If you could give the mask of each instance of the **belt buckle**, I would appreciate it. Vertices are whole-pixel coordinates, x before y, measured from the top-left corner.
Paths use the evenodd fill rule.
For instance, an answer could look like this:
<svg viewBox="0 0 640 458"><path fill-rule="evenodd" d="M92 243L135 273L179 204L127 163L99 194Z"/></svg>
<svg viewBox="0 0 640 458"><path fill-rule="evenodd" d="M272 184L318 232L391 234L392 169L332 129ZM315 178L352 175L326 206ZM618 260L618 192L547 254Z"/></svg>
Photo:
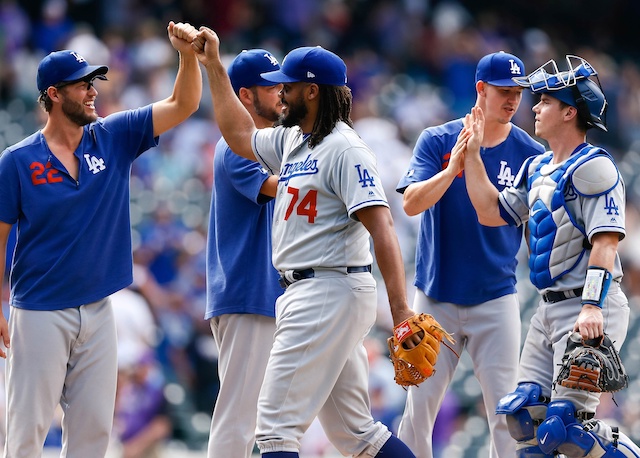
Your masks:
<svg viewBox="0 0 640 458"><path fill-rule="evenodd" d="M302 279L307 278L313 277L313 272L311 269L311 275L306 276L302 274L307 271L292 270L288 270L283 272L280 276L279 281L280 286L285 289L292 284Z"/></svg>

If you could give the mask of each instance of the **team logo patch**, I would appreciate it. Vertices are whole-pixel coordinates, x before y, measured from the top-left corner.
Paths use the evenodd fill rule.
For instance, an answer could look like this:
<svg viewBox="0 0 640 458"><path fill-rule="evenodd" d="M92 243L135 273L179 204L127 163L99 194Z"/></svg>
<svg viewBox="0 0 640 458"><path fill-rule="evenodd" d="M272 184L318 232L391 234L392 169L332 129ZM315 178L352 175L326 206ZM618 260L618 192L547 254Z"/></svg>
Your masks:
<svg viewBox="0 0 640 458"><path fill-rule="evenodd" d="M70 54L75 57L78 63L83 63L87 61L81 56L75 52L71 51Z"/></svg>
<svg viewBox="0 0 640 458"><path fill-rule="evenodd" d="M103 158L98 158L95 156L91 156L85 153L84 158L88 166L89 171L91 171L94 175L106 169Z"/></svg>
<svg viewBox="0 0 640 458"><path fill-rule="evenodd" d="M616 203L613 196L606 194L604 200L605 198L605 204L604 208L607 212L608 215L619 215L619 207Z"/></svg>
<svg viewBox="0 0 640 458"><path fill-rule="evenodd" d="M278 65L278 60L273 56L269 53L266 53L262 56L268 59L271 63L274 66Z"/></svg>
<svg viewBox="0 0 640 458"><path fill-rule="evenodd" d="M511 74L516 75L521 75L522 71L520 66L512 59L509 60L510 64L510 68Z"/></svg>
<svg viewBox="0 0 640 458"><path fill-rule="evenodd" d="M366 168L362 168L361 164L358 164L354 166L357 169L359 177L359 183L362 185L363 189L365 187L375 187L374 178L371 176Z"/></svg>
<svg viewBox="0 0 640 458"><path fill-rule="evenodd" d="M509 187L513 186L515 176L512 172L512 169L508 165L506 161L500 161L500 170L497 176L497 183L502 186Z"/></svg>
<svg viewBox="0 0 640 458"><path fill-rule="evenodd" d="M402 341L406 336L411 334L411 328L409 323L408 322L404 322L394 329L394 333L395 337L398 341Z"/></svg>

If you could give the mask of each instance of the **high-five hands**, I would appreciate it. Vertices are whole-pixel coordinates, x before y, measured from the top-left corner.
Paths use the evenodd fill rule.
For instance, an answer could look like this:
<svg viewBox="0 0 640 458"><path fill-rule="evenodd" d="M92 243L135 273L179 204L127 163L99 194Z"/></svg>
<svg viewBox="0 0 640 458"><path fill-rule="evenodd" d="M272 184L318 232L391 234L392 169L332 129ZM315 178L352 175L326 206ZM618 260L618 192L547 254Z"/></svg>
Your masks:
<svg viewBox="0 0 640 458"><path fill-rule="evenodd" d="M202 26L197 33L191 45L196 54L199 61L205 66L216 61L220 61L219 48L220 41L218 35L210 28Z"/></svg>
<svg viewBox="0 0 640 458"><path fill-rule="evenodd" d="M463 128L458 136L455 144L452 149L447 168L452 170L458 175L464 168L465 155L470 155L479 154L480 146L483 140L484 132L484 124L485 120L483 112L480 107L474 106L470 112L463 119Z"/></svg>
<svg viewBox="0 0 640 458"><path fill-rule="evenodd" d="M470 112L466 115L463 121L464 127L463 132L466 131L465 135L469 135L466 142L466 149L467 153L475 154L479 154L484 135L484 126L485 120L483 112L481 108L475 105Z"/></svg>
<svg viewBox="0 0 640 458"><path fill-rule="evenodd" d="M192 43L198 32L196 28L187 23L175 23L170 21L167 28L168 35L172 45L176 50L182 53L187 52L192 52Z"/></svg>

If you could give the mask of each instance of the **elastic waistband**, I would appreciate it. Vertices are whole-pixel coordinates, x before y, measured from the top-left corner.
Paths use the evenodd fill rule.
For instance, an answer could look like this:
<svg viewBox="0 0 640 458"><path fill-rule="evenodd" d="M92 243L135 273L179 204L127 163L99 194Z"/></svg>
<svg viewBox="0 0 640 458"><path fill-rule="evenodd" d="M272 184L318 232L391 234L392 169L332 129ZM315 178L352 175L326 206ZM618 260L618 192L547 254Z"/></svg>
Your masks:
<svg viewBox="0 0 640 458"><path fill-rule="evenodd" d="M324 268L312 268L301 270L290 270L282 272L279 279L280 286L284 289L297 281L305 279L314 278L317 273L325 271L341 272L345 274L367 272L371 272L371 265L365 266L338 267Z"/></svg>
<svg viewBox="0 0 640 458"><path fill-rule="evenodd" d="M583 288L575 288L577 289L562 291L549 291L546 293L542 294L542 298L545 302L550 303L555 303L563 301L567 299L578 297L582 297Z"/></svg>

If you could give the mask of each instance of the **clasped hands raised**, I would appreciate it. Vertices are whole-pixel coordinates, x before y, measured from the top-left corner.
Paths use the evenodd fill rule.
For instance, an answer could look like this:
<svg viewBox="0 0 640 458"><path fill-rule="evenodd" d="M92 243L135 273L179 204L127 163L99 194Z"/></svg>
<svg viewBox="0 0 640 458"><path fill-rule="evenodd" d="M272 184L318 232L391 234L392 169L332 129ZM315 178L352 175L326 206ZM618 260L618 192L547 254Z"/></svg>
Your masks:
<svg viewBox="0 0 640 458"><path fill-rule="evenodd" d="M475 105L471 110L463 119L463 128L459 134L450 155L448 167L454 174L458 174L462 172L464 168L465 156L479 155L481 144L483 140L485 119L482 109Z"/></svg>

